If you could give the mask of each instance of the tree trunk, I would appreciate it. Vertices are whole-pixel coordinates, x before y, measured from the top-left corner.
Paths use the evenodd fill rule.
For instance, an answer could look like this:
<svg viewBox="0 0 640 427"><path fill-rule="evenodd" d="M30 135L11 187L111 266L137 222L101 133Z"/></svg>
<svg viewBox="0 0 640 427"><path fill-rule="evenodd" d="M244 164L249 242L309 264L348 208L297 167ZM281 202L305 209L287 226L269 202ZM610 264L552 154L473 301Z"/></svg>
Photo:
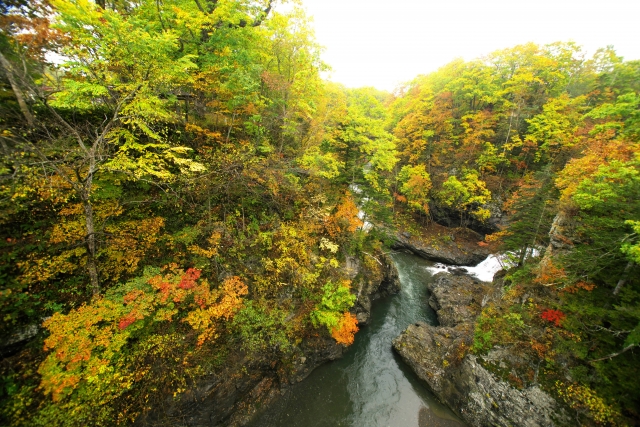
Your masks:
<svg viewBox="0 0 640 427"><path fill-rule="evenodd" d="M522 266L524 263L526 259L526 255L528 250L528 246L526 245L521 249L520 258L519 256L518 266Z"/></svg>
<svg viewBox="0 0 640 427"><path fill-rule="evenodd" d="M613 292L614 297L615 295L616 297L626 282L628 275L628 273L634 264L633 261L629 261L624 270L622 276L618 282Z"/></svg>
<svg viewBox="0 0 640 427"><path fill-rule="evenodd" d="M29 109L22 93L19 86L16 81L13 73L11 64L0 51L0 63L4 69L18 103L19 107L29 126L34 126L34 118Z"/></svg>
<svg viewBox="0 0 640 427"><path fill-rule="evenodd" d="M96 238L94 221L93 210L90 198L92 186L92 182L96 167L96 157L95 146L89 151L90 163L88 173L82 189L81 198L84 210L86 230L86 244L88 253L87 264L87 268L90 279L92 293L94 298L100 295L100 285L98 276L98 272L96 256Z"/></svg>
<svg viewBox="0 0 640 427"><path fill-rule="evenodd" d="M83 199L83 206L85 215L86 233L86 244L88 253L87 268L90 279L91 287L94 298L100 294L100 286L98 278L98 273L96 259L96 240L92 205L88 198Z"/></svg>

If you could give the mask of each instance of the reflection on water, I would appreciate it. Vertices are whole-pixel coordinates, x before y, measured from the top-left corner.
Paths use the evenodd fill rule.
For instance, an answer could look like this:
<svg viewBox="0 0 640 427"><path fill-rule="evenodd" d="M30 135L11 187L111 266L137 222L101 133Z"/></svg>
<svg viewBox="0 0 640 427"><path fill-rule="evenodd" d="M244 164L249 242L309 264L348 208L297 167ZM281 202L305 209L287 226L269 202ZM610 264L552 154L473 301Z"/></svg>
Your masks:
<svg viewBox="0 0 640 427"><path fill-rule="evenodd" d="M355 342L345 354L343 358L319 367L304 381L288 389L285 395L252 423L251 427L334 427L341 426L364 427L460 427L464 426L449 409L439 403L392 351L392 340L410 324L419 321L435 323L435 313L428 307L426 282L432 278L430 268L434 264L412 255L399 253L392 256L398 268L402 289L400 294L374 304L370 324L362 329L356 336Z"/></svg>

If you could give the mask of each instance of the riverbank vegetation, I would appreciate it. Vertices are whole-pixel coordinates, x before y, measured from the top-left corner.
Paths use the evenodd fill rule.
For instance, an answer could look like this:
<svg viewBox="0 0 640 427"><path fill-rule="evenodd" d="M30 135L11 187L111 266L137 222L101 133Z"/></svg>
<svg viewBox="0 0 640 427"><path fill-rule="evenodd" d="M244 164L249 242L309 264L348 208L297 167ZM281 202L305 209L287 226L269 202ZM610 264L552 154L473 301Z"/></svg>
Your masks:
<svg viewBox="0 0 640 427"><path fill-rule="evenodd" d="M1 313L3 348L0 420L9 425L127 425L169 396L180 396L200 376L220 368L231 351L268 354L276 361L312 334L325 334L348 346L358 328L351 309L355 300L345 257L359 257L366 268L379 270L377 255L398 224L418 226L432 221L473 228L515 255L519 270L509 272L503 301L488 305L479 319L473 351L484 353L496 345L522 348L523 366L514 368L513 381L522 385L539 381L577 412L582 423L629 424L639 420L640 394L635 383L639 337L638 285L640 198L638 139L640 135L640 61L624 61L609 47L588 58L576 44L522 45L470 62L458 60L389 94L372 88L350 89L322 80L323 63L307 19L297 7L281 14L272 0L238 1L89 2L85 0L17 1L3 3L0 24L0 143ZM544 253L544 262L526 256L533 248ZM537 366L533 378L525 367Z"/></svg>

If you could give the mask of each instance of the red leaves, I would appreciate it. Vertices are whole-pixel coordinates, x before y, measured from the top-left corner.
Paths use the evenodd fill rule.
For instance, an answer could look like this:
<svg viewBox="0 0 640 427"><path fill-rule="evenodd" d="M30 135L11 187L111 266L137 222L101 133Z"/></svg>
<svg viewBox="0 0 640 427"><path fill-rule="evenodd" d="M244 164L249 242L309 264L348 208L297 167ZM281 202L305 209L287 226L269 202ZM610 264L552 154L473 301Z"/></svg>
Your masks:
<svg viewBox="0 0 640 427"><path fill-rule="evenodd" d="M144 291L138 289L130 292L126 294L123 298L124 305L125 304L129 304L133 302L139 298L140 297L144 295Z"/></svg>
<svg viewBox="0 0 640 427"><path fill-rule="evenodd" d="M196 285L195 281L200 277L201 271L197 269L193 268L189 268L181 279L180 284L179 282L178 287L185 290L192 289Z"/></svg>
<svg viewBox="0 0 640 427"><path fill-rule="evenodd" d="M132 313L129 313L129 314L122 318L119 322L118 327L122 330L126 329L129 326L137 320L136 316Z"/></svg>
<svg viewBox="0 0 640 427"><path fill-rule="evenodd" d="M180 276L180 281L177 283L171 279L159 275L151 278L149 281L153 288L159 291L160 295L160 302L165 303L171 296L173 301L174 302L182 302L188 293L183 292L183 290L189 290L196 287L196 281L201 277L201 271L194 268L189 268L185 273Z"/></svg>
<svg viewBox="0 0 640 427"><path fill-rule="evenodd" d="M560 327L563 320L566 316L565 314L558 310L548 309L541 313L541 318L555 324L555 326Z"/></svg>

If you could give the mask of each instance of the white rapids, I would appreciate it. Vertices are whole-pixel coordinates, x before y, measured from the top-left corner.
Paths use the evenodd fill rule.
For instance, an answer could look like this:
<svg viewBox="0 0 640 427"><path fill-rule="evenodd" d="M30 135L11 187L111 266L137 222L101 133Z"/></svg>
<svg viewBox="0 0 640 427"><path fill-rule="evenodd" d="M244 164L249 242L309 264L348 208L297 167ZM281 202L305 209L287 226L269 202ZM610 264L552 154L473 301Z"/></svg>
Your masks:
<svg viewBox="0 0 640 427"><path fill-rule="evenodd" d="M490 255L476 266L457 266L438 263L426 268L433 274L440 272L450 272L453 270L460 271L484 282L491 282L495 274L500 270L512 267L517 263L517 257L513 252ZM527 254L527 258L535 257L539 255L539 250L533 249Z"/></svg>

